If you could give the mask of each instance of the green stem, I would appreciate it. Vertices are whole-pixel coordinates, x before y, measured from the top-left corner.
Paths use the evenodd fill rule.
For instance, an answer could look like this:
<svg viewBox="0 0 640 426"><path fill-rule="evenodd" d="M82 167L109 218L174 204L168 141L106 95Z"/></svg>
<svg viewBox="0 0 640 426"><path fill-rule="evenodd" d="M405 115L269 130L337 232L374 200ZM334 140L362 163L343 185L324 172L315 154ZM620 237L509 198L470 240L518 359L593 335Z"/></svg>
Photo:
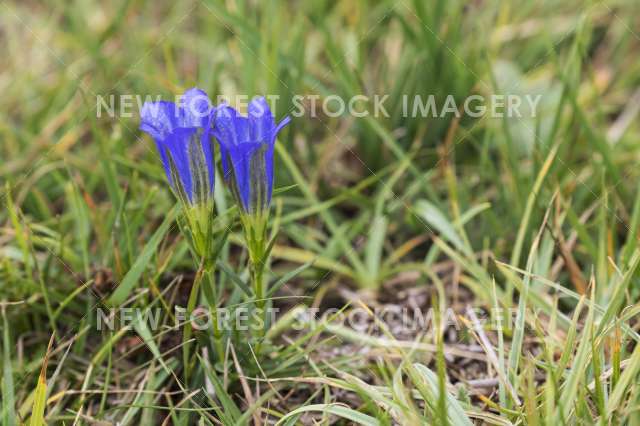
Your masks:
<svg viewBox="0 0 640 426"><path fill-rule="evenodd" d="M212 316L214 342L219 360L223 362L225 353L224 348L222 331L220 330L219 315L217 304L218 297L217 296L217 289L215 283L215 271L213 267L211 267L207 274L209 283L207 297L209 300L209 306Z"/></svg>
<svg viewBox="0 0 640 426"><path fill-rule="evenodd" d="M241 216L244 229L249 255L252 284L255 297L254 325L251 331L257 341L255 349L256 354L260 353L261 341L266 333L265 311L267 290L264 280L264 270L268 255L267 250L266 228L267 220L267 214L255 216Z"/></svg>
<svg viewBox="0 0 640 426"><path fill-rule="evenodd" d="M194 279L187 304L186 315L186 320L184 325L183 342L183 359L185 379L185 383L188 383L190 372L190 364L189 360L190 356L190 348L186 343L191 338L192 330L191 317L197 301L197 297L199 293L200 284L202 280L203 270L199 268Z"/></svg>
<svg viewBox="0 0 640 426"><path fill-rule="evenodd" d="M254 328L255 335L257 339L257 342L255 346L255 351L257 356L261 351L261 341L264 337L266 332L265 313L264 309L266 301L266 290L264 285L263 274L264 269L263 264L254 265L253 264L254 272L254 288L256 300L255 306L257 313L256 321L258 326ZM262 322L260 325L260 318Z"/></svg>
<svg viewBox="0 0 640 426"><path fill-rule="evenodd" d="M254 266L255 270L254 275L254 285L256 297L256 306L260 309L264 308L266 300L265 301L266 293L266 288L265 290L263 275L264 268L261 264L260 266Z"/></svg>

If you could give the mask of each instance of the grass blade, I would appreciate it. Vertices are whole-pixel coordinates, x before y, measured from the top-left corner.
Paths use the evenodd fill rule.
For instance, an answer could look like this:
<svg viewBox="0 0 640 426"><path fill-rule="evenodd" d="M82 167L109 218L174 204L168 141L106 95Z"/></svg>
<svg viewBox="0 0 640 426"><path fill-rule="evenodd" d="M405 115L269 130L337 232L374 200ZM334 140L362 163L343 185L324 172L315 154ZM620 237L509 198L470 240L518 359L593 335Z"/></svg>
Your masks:
<svg viewBox="0 0 640 426"><path fill-rule="evenodd" d="M277 425L280 425L289 418L305 412L321 412L331 414L347 420L350 420L358 424L366 426L378 426L380 425L379 421L372 417L352 409L339 404L314 404L312 405L304 406L292 411L280 419Z"/></svg>
<svg viewBox="0 0 640 426"><path fill-rule="evenodd" d="M47 387L47 380L46 375L49 357L54 338L52 334L43 362L35 392L30 421L30 426L44 426L46 425L44 417L46 407Z"/></svg>
<svg viewBox="0 0 640 426"><path fill-rule="evenodd" d="M169 211L161 224L152 236L131 268L127 273L120 284L109 298L107 303L112 306L116 306L121 304L128 298L144 271L147 267L158 246L168 231L175 218L176 212L176 207Z"/></svg>

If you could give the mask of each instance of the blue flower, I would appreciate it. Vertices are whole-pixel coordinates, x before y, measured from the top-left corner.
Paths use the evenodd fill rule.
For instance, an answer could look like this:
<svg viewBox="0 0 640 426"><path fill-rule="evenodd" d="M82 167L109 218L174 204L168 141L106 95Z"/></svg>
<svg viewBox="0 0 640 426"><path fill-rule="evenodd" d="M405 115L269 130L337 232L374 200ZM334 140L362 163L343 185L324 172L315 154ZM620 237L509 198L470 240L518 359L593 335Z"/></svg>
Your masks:
<svg viewBox="0 0 640 426"><path fill-rule="evenodd" d="M205 204L212 200L212 194L214 187L214 162L210 128L213 109L207 94L201 90L194 88L183 93L178 104L166 101L152 102L145 102L140 111L141 117L140 129L152 136L156 143L169 183L181 201L188 205Z"/></svg>
<svg viewBox="0 0 640 426"><path fill-rule="evenodd" d="M273 180L274 146L278 132L291 121L287 116L277 126L273 115L264 97L260 97L250 102L247 117L243 116L230 106L224 105L217 107L213 132L220 145L223 171L225 179L230 185L232 191L242 211L249 214L259 214L267 211L271 200L273 189Z"/></svg>

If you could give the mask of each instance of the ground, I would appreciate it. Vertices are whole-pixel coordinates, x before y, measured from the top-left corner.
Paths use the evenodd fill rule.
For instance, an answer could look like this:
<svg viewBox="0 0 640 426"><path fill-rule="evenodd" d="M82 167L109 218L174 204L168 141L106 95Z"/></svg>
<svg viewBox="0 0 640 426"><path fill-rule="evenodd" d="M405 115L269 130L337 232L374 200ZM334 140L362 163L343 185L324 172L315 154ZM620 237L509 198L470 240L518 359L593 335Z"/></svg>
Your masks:
<svg viewBox="0 0 640 426"><path fill-rule="evenodd" d="M3 1L0 5L0 93L0 202L1 424L405 424L640 424L639 224L638 161L640 154L640 17L632 0L475 2L403 0L311 1L190 0L181 2L134 0L66 2ZM229 182L220 173L220 152L214 139L216 168L214 231L223 238L215 265L206 266L194 254L184 213L169 186L153 139L140 130L140 108L145 100L171 100L193 86L204 90L216 104L225 101L244 112L248 98L266 96L278 120L290 115L292 122L278 136L274 156L275 186L267 232L274 239L265 274L270 321L251 331L238 325L256 312L255 273ZM206 318L207 312L230 319L219 331Z"/></svg>

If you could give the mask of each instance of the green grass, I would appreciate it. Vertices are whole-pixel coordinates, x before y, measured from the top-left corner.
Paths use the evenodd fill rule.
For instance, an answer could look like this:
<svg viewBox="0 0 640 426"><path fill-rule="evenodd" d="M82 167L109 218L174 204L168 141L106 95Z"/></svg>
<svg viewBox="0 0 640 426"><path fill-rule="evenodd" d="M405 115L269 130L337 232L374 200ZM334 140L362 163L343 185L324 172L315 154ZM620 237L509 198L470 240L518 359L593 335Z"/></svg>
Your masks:
<svg viewBox="0 0 640 426"><path fill-rule="evenodd" d="M632 0L467 2L435 0L278 1L198 0L181 2L60 0L42 3L9 1L0 3L0 93L0 289L1 425L70 424L320 424L640 424L640 271L640 197L638 192L640 37L637 4ZM265 271L273 304L282 309L259 348L239 335L225 334L227 345L220 351L212 330L199 331L175 322L174 304L244 308L250 299L248 256L231 197L218 176L215 197L220 226L232 229L218 261L213 295L208 280L191 292L199 273L175 217L174 201L151 139L141 133L135 103L130 117L96 116L96 96L136 94L168 99L197 84L211 96L278 94L277 119L294 110L292 95L385 95L389 116L297 117L279 136L276 152L276 187L268 232L278 236ZM536 118L407 117L402 114L402 95L434 95L440 105L449 94L460 102L471 94L541 94ZM443 324L452 305L460 316L461 330L421 329L408 336L375 317L365 333L337 320L359 308L414 306L435 310L433 322ZM98 331L96 309L121 306L160 313L158 329L143 321ZM495 331L464 311L467 305L486 311L510 310L518 314L510 327ZM295 314L313 306L334 315L302 321Z"/></svg>

